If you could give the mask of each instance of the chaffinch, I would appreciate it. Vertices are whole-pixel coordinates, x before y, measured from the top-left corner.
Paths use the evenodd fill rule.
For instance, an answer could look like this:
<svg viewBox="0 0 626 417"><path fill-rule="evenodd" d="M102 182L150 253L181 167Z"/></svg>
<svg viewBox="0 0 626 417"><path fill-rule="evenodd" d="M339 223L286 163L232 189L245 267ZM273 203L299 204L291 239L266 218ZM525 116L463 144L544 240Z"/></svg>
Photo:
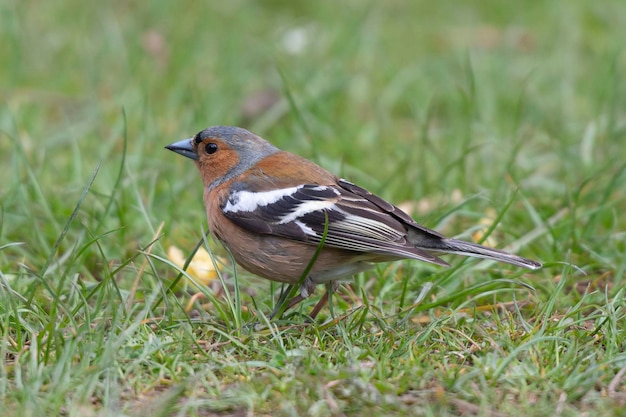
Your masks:
<svg viewBox="0 0 626 417"><path fill-rule="evenodd" d="M531 269L540 269L541 263L499 250L472 243L446 237L419 224L399 208L349 181L339 178L310 161L277 148L262 138L242 128L216 125L201 131L193 137L170 144L165 148L194 160L204 183L204 196L210 232L229 249L237 263L250 272L270 280L291 284L297 284L321 241L327 225L325 242L301 288L297 301L310 295L318 284L334 283L373 267L375 263L409 258L449 267L449 263L432 254L438 252L492 259Z"/></svg>

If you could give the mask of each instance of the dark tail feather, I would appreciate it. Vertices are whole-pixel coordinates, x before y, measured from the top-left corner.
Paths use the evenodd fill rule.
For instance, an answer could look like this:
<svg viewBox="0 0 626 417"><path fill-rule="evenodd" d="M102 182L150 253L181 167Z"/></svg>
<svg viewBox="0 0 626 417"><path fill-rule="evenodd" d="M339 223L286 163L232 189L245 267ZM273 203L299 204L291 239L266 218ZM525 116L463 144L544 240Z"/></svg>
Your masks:
<svg viewBox="0 0 626 417"><path fill-rule="evenodd" d="M506 263L534 270L541 268L542 264L538 262L499 250L472 243L454 239L430 239L425 241L421 241L418 247L429 251L442 252L489 259Z"/></svg>

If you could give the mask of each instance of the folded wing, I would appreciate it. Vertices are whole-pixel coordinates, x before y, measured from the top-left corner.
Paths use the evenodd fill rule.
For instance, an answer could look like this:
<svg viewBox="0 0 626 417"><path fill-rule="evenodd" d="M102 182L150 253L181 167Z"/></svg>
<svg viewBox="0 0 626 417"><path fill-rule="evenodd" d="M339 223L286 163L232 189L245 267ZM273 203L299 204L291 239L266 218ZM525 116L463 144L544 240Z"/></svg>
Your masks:
<svg viewBox="0 0 626 417"><path fill-rule="evenodd" d="M262 191L249 189L242 183L232 185L230 194L221 206L224 215L237 225L255 233L273 235L300 241L316 246L322 240L326 223L328 227L325 246L363 253L369 253L388 256L390 260L396 258L412 258L445 266L449 265L445 261L417 247L408 240L407 224L425 234L432 234L432 238L441 239L441 235L419 225L409 216L398 208L361 188L341 179L336 185L304 184L292 187Z"/></svg>

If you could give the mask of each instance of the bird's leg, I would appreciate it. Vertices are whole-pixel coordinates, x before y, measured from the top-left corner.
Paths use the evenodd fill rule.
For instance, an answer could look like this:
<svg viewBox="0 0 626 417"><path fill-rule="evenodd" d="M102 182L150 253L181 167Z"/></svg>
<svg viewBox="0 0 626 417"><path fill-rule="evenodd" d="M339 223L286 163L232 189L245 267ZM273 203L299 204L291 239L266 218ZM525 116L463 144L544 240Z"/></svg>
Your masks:
<svg viewBox="0 0 626 417"><path fill-rule="evenodd" d="M327 303L329 299L330 289L329 288L315 306L309 315L313 320L321 310ZM286 307L285 311L295 306L305 299L308 298L300 294L291 299Z"/></svg>
<svg viewBox="0 0 626 417"><path fill-rule="evenodd" d="M281 315L285 312L298 304L306 298L308 298L299 294L291 299L287 305L281 313ZM274 317L278 312L280 308L280 305L277 305L275 309L272 312L268 318L273 319Z"/></svg>
<svg viewBox="0 0 626 417"><path fill-rule="evenodd" d="M338 290L341 284L337 281L333 281L326 284L326 291L322 297L315 306L311 312L310 316L313 320L321 310L328 302L330 298L331 290L333 293ZM332 308L331 311L332 313Z"/></svg>
<svg viewBox="0 0 626 417"><path fill-rule="evenodd" d="M302 286L299 294L291 299L281 314L295 306L308 297L314 291L316 284L309 278L307 278ZM342 284L337 281L333 281L326 284L326 291L322 297L314 307L309 315L314 320L324 306L328 303L331 292L336 292ZM270 319L276 315L280 306L279 306L270 314Z"/></svg>
<svg viewBox="0 0 626 417"><path fill-rule="evenodd" d="M300 294L291 299L288 304L286 308L286 310L288 310L300 303L302 301L308 297L303 296Z"/></svg>
<svg viewBox="0 0 626 417"><path fill-rule="evenodd" d="M281 295L280 299L277 305L270 315L269 318L271 319L278 314L279 319L284 312L300 303L303 300L309 297L310 294L313 293L317 284L313 282L311 278L307 277L303 282L300 288L300 293L289 300L289 301L285 307L282 306L286 300L282 297L292 295L287 293L289 293L295 284L291 284L287 292Z"/></svg>
<svg viewBox="0 0 626 417"><path fill-rule="evenodd" d="M324 306L328 303L329 297L329 291L327 290L312 310L309 316L313 319L314 319Z"/></svg>

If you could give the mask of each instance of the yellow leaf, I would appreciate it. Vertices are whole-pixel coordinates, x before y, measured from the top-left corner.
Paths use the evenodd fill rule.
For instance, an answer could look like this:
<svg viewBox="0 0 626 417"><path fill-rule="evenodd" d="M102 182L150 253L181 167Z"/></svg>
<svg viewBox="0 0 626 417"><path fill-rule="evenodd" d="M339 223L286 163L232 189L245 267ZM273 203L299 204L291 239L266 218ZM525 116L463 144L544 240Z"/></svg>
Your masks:
<svg viewBox="0 0 626 417"><path fill-rule="evenodd" d="M218 277L218 271L215 269L214 264L209 253L201 246L191 261L187 269L187 273L195 279L199 283L207 285ZM174 246L169 246L167 253L167 257L181 269L184 265L186 258L182 250ZM218 269L221 270L221 265L223 264L223 260L217 258Z"/></svg>
<svg viewBox="0 0 626 417"><path fill-rule="evenodd" d="M485 212L485 216L480 219L479 224L485 226L472 234L472 238L475 242L479 242L483 238L484 234L489 228L497 216L497 212L492 208L487 208ZM496 239L492 233L482 244L489 247L496 247L498 243Z"/></svg>

